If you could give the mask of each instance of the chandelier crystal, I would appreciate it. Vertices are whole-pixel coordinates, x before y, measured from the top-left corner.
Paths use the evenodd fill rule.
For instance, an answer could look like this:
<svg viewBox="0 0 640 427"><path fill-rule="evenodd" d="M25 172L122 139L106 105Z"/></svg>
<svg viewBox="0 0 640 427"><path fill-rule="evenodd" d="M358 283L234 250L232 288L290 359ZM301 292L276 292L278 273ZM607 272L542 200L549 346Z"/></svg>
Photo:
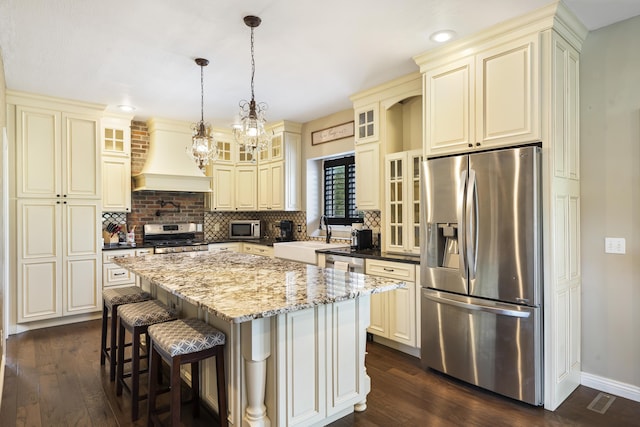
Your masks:
<svg viewBox="0 0 640 427"><path fill-rule="evenodd" d="M233 125L233 130L234 136L237 143L243 146L246 152L251 154L255 161L259 152L267 149L270 142L270 138L265 131L265 123L266 121L265 112L268 107L266 103L262 102L258 103L255 101L254 88L255 65L254 52L254 29L260 25L261 19L255 16L246 16L244 19L245 24L251 28L251 101L242 100L239 104L240 110L240 122Z"/></svg>
<svg viewBox="0 0 640 427"><path fill-rule="evenodd" d="M201 117L200 121L192 125L193 134L192 139L192 145L186 149L187 155L196 162L197 166L204 172L206 167L210 162L215 161L218 157L217 143L213 137L211 127L209 123L205 123L203 117L203 68L208 65L209 61L203 58L196 58L195 62L201 69Z"/></svg>

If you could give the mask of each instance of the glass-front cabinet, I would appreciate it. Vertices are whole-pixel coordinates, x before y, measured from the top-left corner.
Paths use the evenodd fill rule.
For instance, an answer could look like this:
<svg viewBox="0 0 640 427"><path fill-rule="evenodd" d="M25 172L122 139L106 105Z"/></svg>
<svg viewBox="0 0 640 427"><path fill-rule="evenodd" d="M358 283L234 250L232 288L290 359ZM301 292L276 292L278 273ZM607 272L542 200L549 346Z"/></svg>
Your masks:
<svg viewBox="0 0 640 427"><path fill-rule="evenodd" d="M419 222L420 202L419 192L420 182L420 165L422 158L422 149L389 154L385 159L385 181L386 185L385 192L386 215L385 226L385 250L388 252L420 254L420 226Z"/></svg>

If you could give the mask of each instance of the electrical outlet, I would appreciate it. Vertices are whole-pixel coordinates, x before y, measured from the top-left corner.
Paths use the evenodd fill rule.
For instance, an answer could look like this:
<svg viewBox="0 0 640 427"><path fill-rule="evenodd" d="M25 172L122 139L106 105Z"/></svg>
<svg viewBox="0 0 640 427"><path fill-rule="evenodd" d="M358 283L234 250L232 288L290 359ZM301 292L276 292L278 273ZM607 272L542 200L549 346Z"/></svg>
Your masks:
<svg viewBox="0 0 640 427"><path fill-rule="evenodd" d="M298 233L302 232L302 227L299 223L297 226L297 232L300 232Z"/></svg>
<svg viewBox="0 0 640 427"><path fill-rule="evenodd" d="M610 238L608 236L605 240L605 253L618 254L626 254L626 242L625 238Z"/></svg>
<svg viewBox="0 0 640 427"><path fill-rule="evenodd" d="M219 223L215 223L214 226L214 232L218 232L220 231L220 227Z"/></svg>

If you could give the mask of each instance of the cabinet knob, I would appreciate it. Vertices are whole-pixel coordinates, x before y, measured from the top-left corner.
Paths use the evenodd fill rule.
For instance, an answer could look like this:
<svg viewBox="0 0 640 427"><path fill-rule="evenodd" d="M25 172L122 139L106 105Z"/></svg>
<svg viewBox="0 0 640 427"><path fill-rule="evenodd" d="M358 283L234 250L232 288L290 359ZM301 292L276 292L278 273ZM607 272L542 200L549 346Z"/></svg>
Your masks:
<svg viewBox="0 0 640 427"><path fill-rule="evenodd" d="M58 198L62 196L59 194L57 194L56 197L58 197Z"/></svg>
<svg viewBox="0 0 640 427"><path fill-rule="evenodd" d="M67 196L67 194L65 194L62 196L66 198Z"/></svg>
<svg viewBox="0 0 640 427"><path fill-rule="evenodd" d="M62 202L58 201L57 200L56 204L60 204Z"/></svg>
<svg viewBox="0 0 640 427"><path fill-rule="evenodd" d="M481 146L481 144L482 143L478 142L477 141L476 146Z"/></svg>
<svg viewBox="0 0 640 427"><path fill-rule="evenodd" d="M472 148L473 146L472 142L471 144L470 142L468 145L469 148Z"/></svg>

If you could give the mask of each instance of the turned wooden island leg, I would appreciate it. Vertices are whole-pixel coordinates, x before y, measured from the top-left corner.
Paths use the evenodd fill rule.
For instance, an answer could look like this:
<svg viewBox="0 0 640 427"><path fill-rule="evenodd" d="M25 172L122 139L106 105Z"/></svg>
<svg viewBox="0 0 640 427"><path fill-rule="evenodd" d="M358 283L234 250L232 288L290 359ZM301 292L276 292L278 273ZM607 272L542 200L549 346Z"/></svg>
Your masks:
<svg viewBox="0 0 640 427"><path fill-rule="evenodd" d="M241 325L242 344L242 352L245 370L247 404L243 418L244 422L251 427L271 427L271 421L268 416L265 403L267 363L267 358L271 355L270 342L270 323L269 319L262 318L246 322Z"/></svg>

